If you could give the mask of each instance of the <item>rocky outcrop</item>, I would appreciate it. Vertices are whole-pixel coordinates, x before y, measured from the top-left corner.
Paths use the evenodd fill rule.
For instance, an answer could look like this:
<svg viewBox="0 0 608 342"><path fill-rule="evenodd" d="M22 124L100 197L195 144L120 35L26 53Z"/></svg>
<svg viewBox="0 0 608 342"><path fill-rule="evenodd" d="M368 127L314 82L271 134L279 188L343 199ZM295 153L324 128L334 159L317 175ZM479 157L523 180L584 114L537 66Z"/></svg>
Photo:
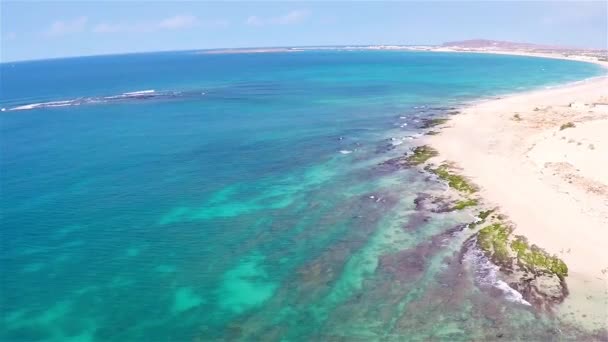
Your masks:
<svg viewBox="0 0 608 342"><path fill-rule="evenodd" d="M444 195L433 195L426 193L419 193L414 200L416 210L421 211L427 211L437 213L452 212L450 211L460 210L478 205L478 199L466 199L456 198Z"/></svg>
<svg viewBox="0 0 608 342"><path fill-rule="evenodd" d="M535 245L530 245L524 237L513 234L513 229L505 223L497 221L481 229L476 236L476 245L493 263L499 267L505 281L514 289L521 293L524 299L538 308L550 311L553 304L561 303L567 295L568 291L565 280L568 274L568 269L565 263L556 256L550 254Z"/></svg>
<svg viewBox="0 0 608 342"><path fill-rule="evenodd" d="M429 146L423 145L424 146L419 146L412 149L411 153L405 154L401 156L390 159L380 163L380 167L381 166L389 167L395 169L404 169L423 164L431 158L438 155L437 151Z"/></svg>

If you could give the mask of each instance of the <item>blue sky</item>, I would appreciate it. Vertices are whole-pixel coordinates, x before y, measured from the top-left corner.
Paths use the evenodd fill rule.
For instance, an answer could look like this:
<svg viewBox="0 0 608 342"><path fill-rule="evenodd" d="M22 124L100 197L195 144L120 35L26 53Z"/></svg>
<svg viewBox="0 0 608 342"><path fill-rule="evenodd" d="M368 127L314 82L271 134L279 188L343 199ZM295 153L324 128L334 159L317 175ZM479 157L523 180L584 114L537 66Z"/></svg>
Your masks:
<svg viewBox="0 0 608 342"><path fill-rule="evenodd" d="M68 2L51 1L26 2L0 1L0 60L5 61L116 53L234 47L376 44L438 44L444 41L481 38L597 48L607 48L607 1L515 2L478 1L414 2L256 2L110 1L102 2L81 0Z"/></svg>

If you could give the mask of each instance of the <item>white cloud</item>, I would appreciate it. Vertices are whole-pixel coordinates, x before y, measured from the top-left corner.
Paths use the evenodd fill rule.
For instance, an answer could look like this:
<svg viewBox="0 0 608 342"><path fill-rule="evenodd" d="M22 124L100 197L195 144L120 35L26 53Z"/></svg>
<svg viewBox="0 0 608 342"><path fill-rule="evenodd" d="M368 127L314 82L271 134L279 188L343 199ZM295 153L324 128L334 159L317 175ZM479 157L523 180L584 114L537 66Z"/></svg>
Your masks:
<svg viewBox="0 0 608 342"><path fill-rule="evenodd" d="M97 33L134 33L151 32L156 30L158 27L152 24L142 23L129 24L119 23L100 23L92 28L92 32Z"/></svg>
<svg viewBox="0 0 608 342"><path fill-rule="evenodd" d="M249 16L246 21L247 26L248 25L255 26L260 26L264 25L264 20L261 18L257 16Z"/></svg>
<svg viewBox="0 0 608 342"><path fill-rule="evenodd" d="M305 20L310 14L310 12L306 10L296 10L288 13L280 17L276 18L276 22L279 24L283 25L296 24L301 22Z"/></svg>
<svg viewBox="0 0 608 342"><path fill-rule="evenodd" d="M102 23L97 25L91 30L95 33L114 33L121 32L125 30L125 26L118 24L114 24Z"/></svg>
<svg viewBox="0 0 608 342"><path fill-rule="evenodd" d="M85 15L72 20L64 21L62 20L54 21L50 27L50 28L45 31L44 34L52 37L57 36L61 36L76 33L82 32L85 30L88 19Z"/></svg>
<svg viewBox="0 0 608 342"><path fill-rule="evenodd" d="M196 27L219 28L223 28L228 26L230 22L223 20L201 20L192 15L178 15L169 17L156 21L125 23L101 23L93 27L92 31L95 33L143 33L160 31L165 30L182 30Z"/></svg>
<svg viewBox="0 0 608 342"><path fill-rule="evenodd" d="M189 15L178 15L176 16L170 17L162 20L158 23L158 27L162 29L168 29L172 30L179 29L190 28L195 26L198 24L198 20L195 16Z"/></svg>
<svg viewBox="0 0 608 342"><path fill-rule="evenodd" d="M102 34L123 33L147 33L168 30L182 30L196 27L217 28L224 28L229 26L229 22L225 20L199 20L195 15L177 15L168 17L155 21L127 22L120 22L116 23L108 22L100 22L93 26L89 25L89 21L87 17L83 16L70 20L60 20L53 22L49 28L43 32L45 36L54 37L61 36L85 31ZM7 35L6 39L14 39Z"/></svg>
<svg viewBox="0 0 608 342"><path fill-rule="evenodd" d="M293 10L283 15L275 17L271 17L265 18L253 15L248 17L245 23L252 26L279 25L289 25L301 23L309 17L311 12L307 10Z"/></svg>
<svg viewBox="0 0 608 342"><path fill-rule="evenodd" d="M206 27L209 28L225 28L229 26L230 26L230 22L226 20L221 19L217 19L215 20L209 20L201 21L199 22L200 26Z"/></svg>

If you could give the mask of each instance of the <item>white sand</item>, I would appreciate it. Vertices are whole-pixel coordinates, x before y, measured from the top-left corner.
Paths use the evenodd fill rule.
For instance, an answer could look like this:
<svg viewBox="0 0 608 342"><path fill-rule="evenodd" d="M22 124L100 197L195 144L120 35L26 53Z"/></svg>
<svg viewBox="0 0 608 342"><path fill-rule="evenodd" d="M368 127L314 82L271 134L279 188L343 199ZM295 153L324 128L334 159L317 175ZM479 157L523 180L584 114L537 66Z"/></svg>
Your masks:
<svg viewBox="0 0 608 342"><path fill-rule="evenodd" d="M483 102L464 108L461 115L453 117L439 135L429 137L429 143L440 151L440 158L454 162L462 168L462 173L482 188L480 194L488 204L497 206L514 224L516 233L527 237L529 241L562 258L569 267L568 285L571 293L560 307L561 314L593 328L608 327L608 76L557 88L535 91ZM560 130L560 126L569 122L575 123L575 127ZM606 103L602 106L581 106L594 103ZM568 105L573 102L577 103L573 108Z"/></svg>

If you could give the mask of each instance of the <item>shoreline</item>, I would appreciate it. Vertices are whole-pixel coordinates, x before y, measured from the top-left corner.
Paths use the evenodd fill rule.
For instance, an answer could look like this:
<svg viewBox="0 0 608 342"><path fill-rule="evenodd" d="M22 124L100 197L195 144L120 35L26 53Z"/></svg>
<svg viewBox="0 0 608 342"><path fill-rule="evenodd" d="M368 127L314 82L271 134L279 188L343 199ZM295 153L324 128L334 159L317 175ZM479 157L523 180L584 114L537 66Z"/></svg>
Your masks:
<svg viewBox="0 0 608 342"><path fill-rule="evenodd" d="M439 151L439 156L434 158L440 162L453 162L460 169L460 173L480 188L479 194L483 202L506 216L517 234L527 237L531 244L535 244L565 261L570 271L565 280L570 293L562 304L556 306L559 317L591 329L606 329L608 320L608 248L608 183L608 116L608 74L543 89L536 89L468 103L460 108L460 114L451 117L448 122L440 126L440 134L426 137L424 142ZM598 64L608 69L608 62L576 59L568 56L541 56L518 51L500 53L507 54L574 60ZM454 51L447 52L498 53L494 51Z"/></svg>

